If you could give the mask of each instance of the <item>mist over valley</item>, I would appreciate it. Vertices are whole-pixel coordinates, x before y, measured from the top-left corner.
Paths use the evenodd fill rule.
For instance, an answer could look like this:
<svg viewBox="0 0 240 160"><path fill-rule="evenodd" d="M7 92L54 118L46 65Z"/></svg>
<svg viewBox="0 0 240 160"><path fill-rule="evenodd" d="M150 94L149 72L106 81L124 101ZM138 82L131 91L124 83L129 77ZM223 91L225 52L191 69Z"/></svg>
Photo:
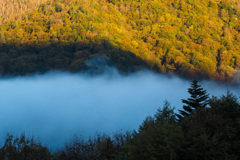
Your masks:
<svg viewBox="0 0 240 160"><path fill-rule="evenodd" d="M174 76L160 75L147 70L127 75L121 75L114 68L102 74L93 76L85 73L79 73L73 74L66 72L49 72L42 75L26 76L22 76L10 78L2 78L0 81L1 94L0 92L0 119L1 123L0 128L1 145L3 143L7 133L18 135L24 132L26 135L37 137L47 146L53 150L64 146L64 143L70 139L74 135L80 135L86 138L93 135L97 132L111 134L117 131L132 131L137 128L148 115L152 115L156 112L158 108L163 106L165 100L169 101L175 108L176 114L178 109L182 109L182 104L181 100L190 97L186 89L190 87L191 81ZM227 89L237 96L240 96L239 85L234 86L212 81L200 81L200 84L212 95L218 96L226 93Z"/></svg>
<svg viewBox="0 0 240 160"><path fill-rule="evenodd" d="M112 0L0 0L0 156L0 160L25 160L29 159L60 160L144 160L148 159L175 160L224 159L233 160L240 159L240 49L240 0Z"/></svg>

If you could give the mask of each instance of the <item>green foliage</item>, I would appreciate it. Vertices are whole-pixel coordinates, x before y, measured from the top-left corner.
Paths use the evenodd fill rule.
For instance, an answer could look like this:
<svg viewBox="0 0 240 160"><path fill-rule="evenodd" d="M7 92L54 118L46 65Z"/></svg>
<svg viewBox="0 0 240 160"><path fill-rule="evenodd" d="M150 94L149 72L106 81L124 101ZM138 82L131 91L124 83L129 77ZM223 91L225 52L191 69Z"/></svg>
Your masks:
<svg viewBox="0 0 240 160"><path fill-rule="evenodd" d="M44 159L47 160L51 160L51 154L48 148L47 147L43 147L40 143L36 142L32 137L31 139L27 138L24 134L19 137L15 138L11 135L8 135L5 141L4 145L0 150L0 159L7 160L28 160L33 159L40 160Z"/></svg>
<svg viewBox="0 0 240 160"><path fill-rule="evenodd" d="M202 108L195 111L197 112L192 112L188 117L184 119L181 123L185 138L184 147L184 159L197 159L195 160L202 159L239 159L239 154L236 149L239 148L239 131L240 105L235 96L234 96L229 92L226 94L219 98L215 97L212 97L209 102L209 108Z"/></svg>
<svg viewBox="0 0 240 160"><path fill-rule="evenodd" d="M207 91L202 88L201 89L201 85L199 85L197 80L193 80L190 88L188 88L188 92L191 96L191 98L186 99L188 100L182 99L182 103L186 104L183 107L184 110L179 110L180 114L177 114L177 117L179 118L179 122L180 121L185 117L190 115L191 113L192 112L198 109L205 109L208 103L208 99L209 99L207 92Z"/></svg>
<svg viewBox="0 0 240 160"><path fill-rule="evenodd" d="M125 134L121 133L117 133L112 136L111 137L105 134L98 134L93 137L91 137L87 140L84 140L83 138L75 136L73 138L70 142L65 145L65 148L54 153L54 159L59 160L92 160L97 159L104 160L121 159L125 157L124 148L124 143L128 141L129 141L130 137L129 133L125 133Z"/></svg>
<svg viewBox="0 0 240 160"><path fill-rule="evenodd" d="M55 11L57 12L61 12L62 10L62 5L58 3L55 3Z"/></svg>
<svg viewBox="0 0 240 160"><path fill-rule="evenodd" d="M3 33L0 33L0 43L5 43L5 37Z"/></svg>
<svg viewBox="0 0 240 160"><path fill-rule="evenodd" d="M183 136L180 128L176 124L175 114L174 114L173 110L168 102L165 102L164 108L158 110L154 117L147 117L146 119L139 128L138 132L134 133L130 147L130 151L131 159L145 160L146 159L164 159L168 160L175 159L179 159L179 153L181 149L181 141L183 140Z"/></svg>
<svg viewBox="0 0 240 160"><path fill-rule="evenodd" d="M166 123L174 124L176 121L175 113L174 112L174 107L173 109L168 101L165 101L165 103L162 109L159 108L154 116L156 122L159 123L163 123L168 122Z"/></svg>

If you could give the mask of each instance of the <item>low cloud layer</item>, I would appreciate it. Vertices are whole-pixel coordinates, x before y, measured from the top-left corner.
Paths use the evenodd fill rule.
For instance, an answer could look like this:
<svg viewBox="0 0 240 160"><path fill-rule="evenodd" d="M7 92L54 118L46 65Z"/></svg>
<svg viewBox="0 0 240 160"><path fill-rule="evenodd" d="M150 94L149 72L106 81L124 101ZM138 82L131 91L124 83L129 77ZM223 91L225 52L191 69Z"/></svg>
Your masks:
<svg viewBox="0 0 240 160"><path fill-rule="evenodd" d="M28 135L38 137L43 143L53 149L63 146L65 142L75 134L87 137L92 135L96 132L101 132L110 133L119 130L123 131L136 129L148 115L153 115L158 108L162 106L166 99L177 109L181 109L182 106L181 99L189 97L187 90L190 86L191 82L175 77L171 77L162 75L158 75L148 71L144 71L126 76L122 76L113 70L111 74L107 73L99 76L91 76L82 73L76 74L53 72L43 75L38 75L30 77L20 77L0 80L0 130L1 144L7 133L18 135L24 132ZM200 84L207 89L210 94L218 95L225 94L228 88L236 95L240 96L240 85L230 86L207 81L202 81Z"/></svg>

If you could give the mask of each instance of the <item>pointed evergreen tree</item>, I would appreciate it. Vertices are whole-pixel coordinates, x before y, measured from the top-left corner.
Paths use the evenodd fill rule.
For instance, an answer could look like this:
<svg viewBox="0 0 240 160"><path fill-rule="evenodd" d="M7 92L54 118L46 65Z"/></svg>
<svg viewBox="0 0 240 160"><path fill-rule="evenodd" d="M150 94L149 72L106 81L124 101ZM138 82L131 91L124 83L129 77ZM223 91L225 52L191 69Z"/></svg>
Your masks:
<svg viewBox="0 0 240 160"><path fill-rule="evenodd" d="M200 108L204 108L208 105L209 99L209 94L208 96L207 91L202 88L201 89L201 85L199 85L197 80L193 80L190 88L188 88L188 92L191 96L190 98L186 99L182 99L182 103L186 104L184 105L183 106L183 110L179 110L180 114L177 114L177 116L180 122L185 116L189 116L192 111L197 109Z"/></svg>

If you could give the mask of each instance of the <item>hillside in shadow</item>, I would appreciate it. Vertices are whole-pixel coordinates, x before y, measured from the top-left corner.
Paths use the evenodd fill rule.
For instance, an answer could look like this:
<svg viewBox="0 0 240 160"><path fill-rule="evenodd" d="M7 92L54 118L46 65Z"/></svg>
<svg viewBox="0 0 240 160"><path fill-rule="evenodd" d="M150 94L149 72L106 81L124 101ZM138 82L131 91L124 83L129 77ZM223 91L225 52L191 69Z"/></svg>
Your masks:
<svg viewBox="0 0 240 160"><path fill-rule="evenodd" d="M83 41L82 42L72 43L65 43L61 42L48 44L25 44L21 45L13 44L0 44L0 74L3 76L26 75L37 73L44 73L48 71L55 70L75 72L84 71L88 71L91 73L99 73L103 72L106 67L114 67L118 69L120 73L125 74L140 70L144 68L149 68L149 65L144 61L131 52L122 50L119 48L112 45L106 41L100 41L93 43L87 43Z"/></svg>
<svg viewBox="0 0 240 160"><path fill-rule="evenodd" d="M177 75L187 79L206 79L210 78L199 70L191 70L187 69L185 70L179 69L172 71L165 72L162 67L154 63L150 60L142 59L142 55L138 55L130 51L127 51L117 46L115 46L106 40L97 40L93 42L80 41L76 42L61 42L31 43L27 44L11 43L0 43L0 76L5 77L20 76L38 74L43 74L50 71L65 71L73 73L82 72L93 75L97 75L114 68L121 74L125 75L142 70L147 69L159 73L163 73L173 75ZM231 82L231 78L224 80Z"/></svg>
<svg viewBox="0 0 240 160"><path fill-rule="evenodd" d="M42 73L51 70L67 70L75 72L81 70L85 70L90 67L88 61L96 56L100 55L111 65L126 73L140 69L144 66L158 72L181 75L185 77L197 77L229 82L239 77L240 57L240 2L233 0L223 1L211 0L181 1L176 0L170 1L161 0L155 1L150 0L138 1L122 1L116 0L112 1L98 0L93 1L87 0L46 0L42 1L36 0L29 2L29 0L18 0L14 1L0 0L0 71L1 75L17 75L28 74L38 72Z"/></svg>

